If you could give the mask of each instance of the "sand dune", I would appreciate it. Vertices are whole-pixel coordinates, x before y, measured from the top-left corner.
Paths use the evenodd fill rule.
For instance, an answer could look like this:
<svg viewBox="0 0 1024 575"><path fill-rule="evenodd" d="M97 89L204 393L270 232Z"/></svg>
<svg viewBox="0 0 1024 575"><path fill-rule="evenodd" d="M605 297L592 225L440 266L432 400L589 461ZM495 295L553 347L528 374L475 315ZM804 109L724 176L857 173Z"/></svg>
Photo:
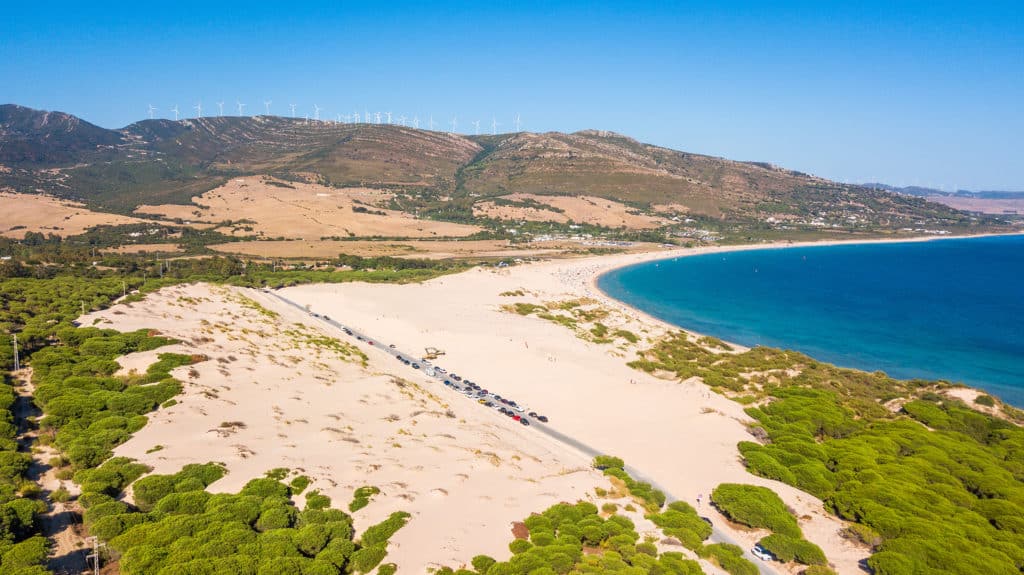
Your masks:
<svg viewBox="0 0 1024 575"><path fill-rule="evenodd" d="M140 303L118 306L83 319L126 330L149 326L183 340L179 350L212 358L176 374L188 383L179 404L152 415L150 424L117 451L169 472L193 461L223 461L231 473L212 488L231 491L273 467L289 467L313 477L315 485L344 508L356 487L375 484L382 492L371 505L355 514L363 527L395 510L408 510L415 518L395 537L390 559L413 572L441 564L456 566L481 553L507 558L511 523L559 501L596 500L593 487L608 486L607 480L589 468L590 457L482 407L401 364L377 348L363 345L367 365L344 335L261 291L194 285L163 289ZM501 269L480 268L414 285L343 284L298 286L277 292L412 354L433 346L446 352L436 363L549 416L554 428L601 452L615 454L674 495L693 504L746 546L764 534L730 525L707 505L707 494L723 481L769 485L796 511L808 539L820 545L841 573L855 573L868 552L839 537L842 522L827 514L820 500L788 486L749 475L740 461L736 443L750 439L743 408L696 381L678 382L635 371L625 364L645 345L673 328L603 296L592 284L597 274L613 267L657 257L736 249L712 248L553 261ZM577 301L600 313L610 329L630 330L640 341L600 342L545 319L509 313L509 303L551 303ZM142 370L156 355L123 357L125 368Z"/></svg>
<svg viewBox="0 0 1024 575"><path fill-rule="evenodd" d="M389 559L414 573L439 564L458 565L477 554L506 555L511 523L562 500L593 498L594 487L608 484L585 460L500 415L483 410L378 351L368 350L366 367L357 353L308 324L310 317L256 291L195 285L167 288L139 303L123 305L85 317L85 323L127 330L149 327L182 340L182 344L120 358L125 372L142 371L164 351L206 354L210 360L174 372L186 385L177 405L153 413L147 426L116 451L152 465L158 473L174 472L189 462L220 461L227 465L229 474L211 487L216 491L235 491L250 479L276 467L287 467L313 478L313 485L344 509L357 486L376 485L382 491L369 506L355 513L357 526L364 528L399 509L413 513L413 520L394 537Z"/></svg>

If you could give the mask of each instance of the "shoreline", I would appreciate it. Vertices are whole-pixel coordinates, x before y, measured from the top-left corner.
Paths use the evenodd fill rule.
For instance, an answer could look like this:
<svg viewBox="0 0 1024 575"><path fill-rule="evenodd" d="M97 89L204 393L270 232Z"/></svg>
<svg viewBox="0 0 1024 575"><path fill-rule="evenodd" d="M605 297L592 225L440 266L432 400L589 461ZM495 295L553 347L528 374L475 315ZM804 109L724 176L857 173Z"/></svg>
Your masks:
<svg viewBox="0 0 1024 575"><path fill-rule="evenodd" d="M949 236L917 236L908 238L853 240L836 240L796 242L774 242L762 244L747 244L727 246L708 246L658 252L649 252L635 255L653 257L636 257L634 261L613 264L591 275L586 284L587 293L592 292L607 304L619 306L638 317L670 329L678 330L690 335L701 337L710 335L660 319L622 300L617 299L599 287L599 281L606 274L632 266L682 257L775 249L826 247L849 245L872 245L920 243L935 241L964 240L999 237L1011 237L1024 236L1024 232ZM993 396L1007 405L1017 408L997 395L979 386L949 381L951 386ZM748 351L750 347L736 342L711 336L721 340L739 352ZM860 371L865 369L853 367L844 367Z"/></svg>

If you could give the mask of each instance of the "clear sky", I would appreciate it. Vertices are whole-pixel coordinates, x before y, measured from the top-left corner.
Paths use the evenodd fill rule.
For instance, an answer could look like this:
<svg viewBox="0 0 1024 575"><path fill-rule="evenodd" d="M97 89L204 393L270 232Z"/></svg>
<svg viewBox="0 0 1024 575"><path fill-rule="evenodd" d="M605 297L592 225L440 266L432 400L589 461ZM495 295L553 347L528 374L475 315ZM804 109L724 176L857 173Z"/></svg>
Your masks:
<svg viewBox="0 0 1024 575"><path fill-rule="evenodd" d="M368 110L420 118L422 127L430 115L446 129L455 115L461 132L473 133L472 121L479 120L483 132L496 117L499 131L510 131L518 112L527 131L609 129L655 144L734 159L764 161L842 181L975 189L1024 190L1024 2L777 1L773 2L512 2L324 3L312 2L234 3L145 1L130 2L6 2L0 22L0 102L68 112L105 127L119 127L146 117L151 103L164 118L175 103L186 116L200 100L206 114L216 113L218 100L233 114L236 100L246 103L245 114L262 113L264 100L272 100L271 113L288 115L294 102L301 117L320 105L323 119Z"/></svg>

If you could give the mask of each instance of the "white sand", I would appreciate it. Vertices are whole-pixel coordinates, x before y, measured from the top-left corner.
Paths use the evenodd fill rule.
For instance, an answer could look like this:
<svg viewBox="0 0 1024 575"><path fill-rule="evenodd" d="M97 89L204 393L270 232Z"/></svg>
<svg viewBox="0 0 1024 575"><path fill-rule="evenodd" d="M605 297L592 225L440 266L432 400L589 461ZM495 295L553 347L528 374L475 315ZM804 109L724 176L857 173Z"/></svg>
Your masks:
<svg viewBox="0 0 1024 575"><path fill-rule="evenodd" d="M225 462L230 473L210 488L215 491L237 491L245 482L275 467L288 467L314 478L313 487L332 497L335 505L345 510L355 487L375 484L383 491L370 505L355 514L357 529L363 529L399 509L413 513L413 520L393 538L388 558L410 572L423 572L429 566L461 564L479 553L507 557L511 523L560 501L593 498L594 487L608 482L574 453L500 415L480 408L379 351L368 350L369 363L366 369L321 346L297 342L305 336L289 335L286 331L325 335L296 322L312 323L306 315L256 291L195 285L167 288L139 303L90 314L84 321L103 318L100 326L128 330L146 327L183 340L182 344L120 358L125 371L143 371L162 351L206 354L211 360L176 370L174 375L187 383L177 405L151 414L149 424L116 452L131 457L153 466L156 473L171 473L190 462ZM265 316L238 299L239 293L281 313L279 318Z"/></svg>

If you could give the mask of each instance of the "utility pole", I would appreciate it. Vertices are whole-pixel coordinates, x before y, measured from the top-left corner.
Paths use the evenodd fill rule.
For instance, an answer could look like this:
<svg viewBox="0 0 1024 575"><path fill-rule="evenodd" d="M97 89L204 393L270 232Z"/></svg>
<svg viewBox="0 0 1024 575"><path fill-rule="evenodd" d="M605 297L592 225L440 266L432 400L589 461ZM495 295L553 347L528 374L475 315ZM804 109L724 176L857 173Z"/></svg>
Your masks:
<svg viewBox="0 0 1024 575"><path fill-rule="evenodd" d="M18 345L17 334L12 334L13 338L14 367L15 372L16 371L20 370L20 363Z"/></svg>
<svg viewBox="0 0 1024 575"><path fill-rule="evenodd" d="M100 544L97 536L87 538L87 540L92 542L93 548L93 553L86 556L86 560L93 559L93 567L94 575L99 575L100 571L100 560L99 549L106 547L106 544Z"/></svg>

